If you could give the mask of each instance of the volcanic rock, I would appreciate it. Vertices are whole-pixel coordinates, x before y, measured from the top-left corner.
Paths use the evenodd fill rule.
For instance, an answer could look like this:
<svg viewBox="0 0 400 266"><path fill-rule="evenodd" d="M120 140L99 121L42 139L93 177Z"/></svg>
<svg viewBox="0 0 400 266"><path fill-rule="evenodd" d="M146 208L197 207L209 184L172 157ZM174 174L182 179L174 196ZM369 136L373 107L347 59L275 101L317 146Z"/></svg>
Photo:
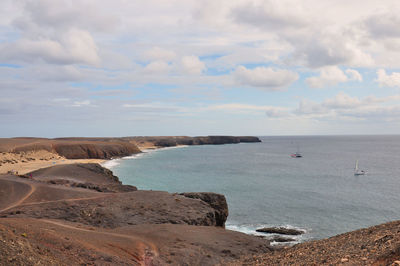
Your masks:
<svg viewBox="0 0 400 266"><path fill-rule="evenodd" d="M256 229L257 232L259 232L272 234L276 234L293 235L300 235L304 233L304 231L302 230L288 228L280 227L266 227L264 228Z"/></svg>
<svg viewBox="0 0 400 266"><path fill-rule="evenodd" d="M189 193L181 193L183 196L195 199L199 199L205 202L211 206L215 211L215 213L216 225L224 227L227 218L229 213L228 208L228 207L225 196L221 194L214 193L208 192L191 192Z"/></svg>

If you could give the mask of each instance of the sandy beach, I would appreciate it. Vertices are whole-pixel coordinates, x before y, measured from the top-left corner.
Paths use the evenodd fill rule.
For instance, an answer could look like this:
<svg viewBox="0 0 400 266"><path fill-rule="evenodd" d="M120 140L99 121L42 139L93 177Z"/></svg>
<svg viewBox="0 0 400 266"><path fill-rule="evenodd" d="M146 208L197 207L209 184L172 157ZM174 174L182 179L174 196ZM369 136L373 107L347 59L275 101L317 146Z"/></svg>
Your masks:
<svg viewBox="0 0 400 266"><path fill-rule="evenodd" d="M33 151L17 153L3 152L0 153L0 174L6 174L10 172L22 175L39 169L48 167L56 165L73 164L80 163L102 163L106 160L96 159L67 159L54 153L43 150L39 151Z"/></svg>
<svg viewBox="0 0 400 266"><path fill-rule="evenodd" d="M82 264L105 265L167 265L298 265L399 265L400 238L398 233L399 221L358 230L326 239L308 242L292 246L271 246L268 239L223 229L229 213L227 203L224 195L209 192L177 193L138 190L135 186L123 185L112 172L98 164L113 158L126 156L127 152L182 145L181 138L154 139L150 141L142 137L138 149L133 140L107 139L42 140L18 139L0 140L0 238L5 244L0 245L0 265L33 265L42 263L54 265L78 265ZM83 159L70 159L77 156ZM219 138L215 144L221 144ZM60 153L54 152L56 148Z"/></svg>

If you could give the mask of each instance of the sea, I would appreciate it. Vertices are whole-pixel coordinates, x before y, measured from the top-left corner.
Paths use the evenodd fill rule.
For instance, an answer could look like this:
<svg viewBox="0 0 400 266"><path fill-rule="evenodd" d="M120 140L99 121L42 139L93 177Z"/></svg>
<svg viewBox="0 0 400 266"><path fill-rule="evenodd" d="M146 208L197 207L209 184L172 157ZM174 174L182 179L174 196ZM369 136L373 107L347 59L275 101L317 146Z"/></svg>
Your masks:
<svg viewBox="0 0 400 266"><path fill-rule="evenodd" d="M306 233L295 238L296 242L320 239L390 221L400 219L400 136L264 136L261 143L249 143L218 145L186 146L144 151L140 154L106 162L105 166L111 169L123 183L133 185L143 190L159 190L173 192L213 192L225 194L229 207L229 215L225 228L250 234L261 235L254 230L263 227L281 226L291 228L303 229ZM367 171L367 175L355 176L354 170L357 159L360 169ZM298 148L303 158L292 158L290 154L295 153Z"/></svg>

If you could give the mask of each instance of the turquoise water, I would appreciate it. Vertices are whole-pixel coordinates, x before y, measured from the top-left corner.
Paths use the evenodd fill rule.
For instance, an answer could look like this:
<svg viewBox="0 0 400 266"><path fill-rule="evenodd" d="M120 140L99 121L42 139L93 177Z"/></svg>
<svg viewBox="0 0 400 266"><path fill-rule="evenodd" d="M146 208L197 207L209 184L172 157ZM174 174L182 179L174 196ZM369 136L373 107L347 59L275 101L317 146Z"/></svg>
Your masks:
<svg viewBox="0 0 400 266"><path fill-rule="evenodd" d="M171 192L210 191L224 194L228 200L229 214L226 228L254 234L256 228L264 226L285 226L305 229L308 233L299 237L299 241L322 238L400 218L400 199L399 195L400 181L400 136L308 136L310 137L262 137L262 143L194 146L178 148L170 148L147 152L139 155L112 161L107 163L123 183L134 185L143 190L165 190ZM355 160L359 160L359 167L369 172L364 176L354 176L353 171ZM298 145L304 158L291 158L290 154L296 151Z"/></svg>

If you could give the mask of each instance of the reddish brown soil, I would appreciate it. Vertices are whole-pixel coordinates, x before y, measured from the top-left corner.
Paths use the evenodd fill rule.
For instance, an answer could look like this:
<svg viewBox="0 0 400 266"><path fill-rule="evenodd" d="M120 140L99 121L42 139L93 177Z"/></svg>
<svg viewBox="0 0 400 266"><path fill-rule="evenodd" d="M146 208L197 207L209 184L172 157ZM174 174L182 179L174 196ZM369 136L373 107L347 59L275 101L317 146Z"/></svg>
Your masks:
<svg viewBox="0 0 400 266"><path fill-rule="evenodd" d="M119 157L126 156L141 152L135 144L120 138L71 138L55 139L33 138L12 138L6 139L4 138L0 140L0 152L20 153L33 151L44 150L55 153L68 159L109 159L115 157Z"/></svg>
<svg viewBox="0 0 400 266"><path fill-rule="evenodd" d="M395 265L400 265L400 221L396 221L339 235L326 239L299 244L289 248L259 255L253 256L246 256L237 261L223 264L234 265L374 265L378 266Z"/></svg>
<svg viewBox="0 0 400 266"><path fill-rule="evenodd" d="M400 221L393 222L351 232L322 240L309 242L282 249L272 249L267 240L223 229L222 225L227 213L225 198L221 195L194 193L188 193L187 196L158 191L133 191L125 188L111 173L97 165L67 165L36 171L24 178L13 175L0 175L0 265L190 265L385 265L400 265ZM77 187L72 184L92 184L95 186Z"/></svg>
<svg viewBox="0 0 400 266"><path fill-rule="evenodd" d="M73 179L78 182L97 182L107 185L117 183L122 186L110 173L91 166L83 167L71 165L46 169L32 173L32 179L9 175L0 175L0 237L2 242L0 246L0 265L33 265L37 264L54 265L164 265L168 264L181 265L213 265L222 261L236 259L246 254L258 254L269 251L269 241L217 227L216 213L227 213L225 200L222 195L212 194L204 196L205 200L214 199L208 203L199 198L192 198L160 191L104 192L68 186L71 184L51 184L52 179ZM223 201L220 205L215 199Z"/></svg>

